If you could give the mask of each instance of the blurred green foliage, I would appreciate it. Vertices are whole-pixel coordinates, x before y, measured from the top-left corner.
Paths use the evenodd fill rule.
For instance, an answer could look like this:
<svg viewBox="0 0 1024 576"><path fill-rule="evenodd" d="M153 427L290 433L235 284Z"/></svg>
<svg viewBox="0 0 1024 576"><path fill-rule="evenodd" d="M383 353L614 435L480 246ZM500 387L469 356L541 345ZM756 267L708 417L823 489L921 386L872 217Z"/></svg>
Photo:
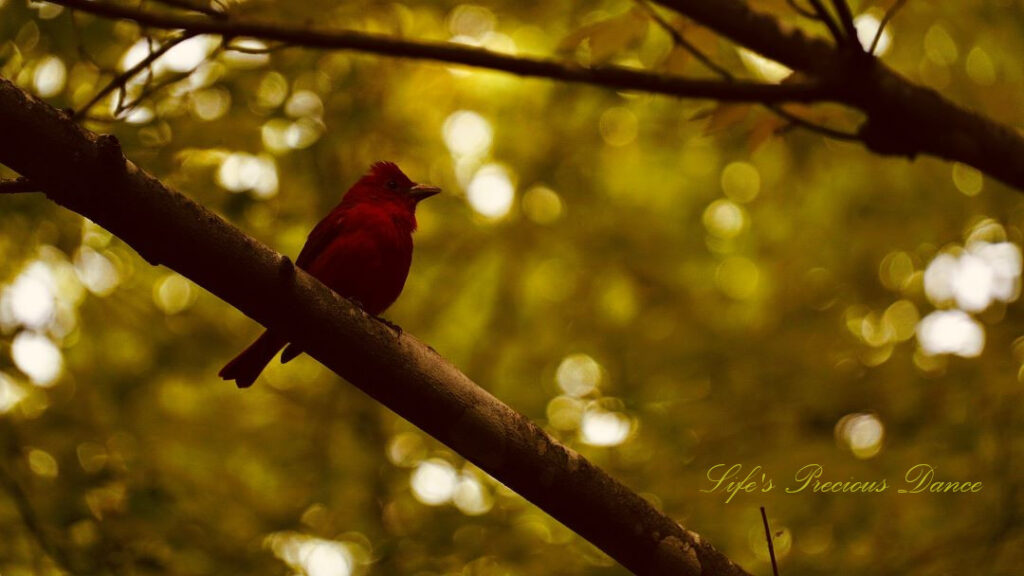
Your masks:
<svg viewBox="0 0 1024 576"><path fill-rule="evenodd" d="M439 184L447 193L422 205L412 277L388 317L427 342L490 391L552 432L754 572L766 573L767 554L756 507L765 505L779 534L776 547L786 574L1010 574L1024 564L1021 377L1024 354L1019 276L1024 206L1020 195L966 167L924 158L910 164L797 130L773 134L781 125L767 110L604 90L423 62L293 48L244 55L204 37L182 43L130 84L122 104L141 100L114 118L117 91L90 111L89 128L116 133L133 161L287 255L296 256L308 231L373 160L395 160L416 180ZM63 572L125 574L621 574L624 570L568 530L306 357L268 370L253 390L239 391L216 378L217 369L260 330L252 321L169 270L152 267L103 230L36 195L0 197L0 471L0 571L6 576ZM480 45L499 50L621 64L701 77L711 76L630 1L343 3L249 1L234 8L253 17ZM1024 124L1024 3L1006 0L977 3L909 2L888 29L885 60L910 78L1015 127ZM173 35L69 12L43 3L0 0L0 73L57 106L82 107L113 75ZM677 21L688 38L737 75L778 80L780 73L698 27ZM826 480L888 480L885 494L784 494L798 468L822 464ZM707 494L709 467L737 464L764 467L777 486L769 493ZM981 493L899 495L905 471L919 462L936 466L938 479L982 481ZM816 35L824 32L777 0L755 4ZM792 109L841 128L857 119L834 107ZM868 29L890 2L851 2Z"/></svg>

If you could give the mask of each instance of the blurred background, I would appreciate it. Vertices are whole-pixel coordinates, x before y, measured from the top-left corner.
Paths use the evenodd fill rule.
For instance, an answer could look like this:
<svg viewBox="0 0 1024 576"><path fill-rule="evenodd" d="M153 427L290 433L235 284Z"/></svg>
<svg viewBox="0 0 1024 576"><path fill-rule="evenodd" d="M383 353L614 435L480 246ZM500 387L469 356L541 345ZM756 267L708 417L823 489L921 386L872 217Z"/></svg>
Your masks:
<svg viewBox="0 0 1024 576"><path fill-rule="evenodd" d="M286 47L201 36L176 44L142 74L89 110L87 127L119 136L129 159L284 254L296 257L307 233L374 160L396 160L413 180L441 185L446 193L421 205L413 268L403 295L386 316L448 357L475 381L604 468L755 574L770 573L758 505L768 509L784 574L1013 574L1024 564L1022 391L1024 352L1020 303L1022 196L969 167L930 159L888 159L787 125L766 109L613 91L433 63ZM240 391L216 377L218 369L261 330L253 321L172 271L149 265L105 230L35 194L0 197L0 571L6 576L33 574L624 575L612 560L461 458L306 357L270 368L253 389ZM460 43L506 52L712 77L635 1L313 2L250 1L233 8L255 18ZM1024 125L1024 3L996 0L966 3L908 2L880 39L878 53L905 76L1014 127ZM0 74L57 106L81 109L115 74L136 64L175 35L33 2L0 0ZM666 12L659 12L717 62L738 76L778 83L790 73ZM764 467L778 487L768 494L708 494L707 470L716 464ZM801 465L823 465L826 480L888 480L883 494L784 494ZM980 494L898 494L906 469L924 462L936 467L936 479L982 481ZM838 128L854 128L858 117L837 107L794 107L789 110ZM890 2L853 2L858 28L870 39ZM778 0L752 3L813 35L826 33Z"/></svg>

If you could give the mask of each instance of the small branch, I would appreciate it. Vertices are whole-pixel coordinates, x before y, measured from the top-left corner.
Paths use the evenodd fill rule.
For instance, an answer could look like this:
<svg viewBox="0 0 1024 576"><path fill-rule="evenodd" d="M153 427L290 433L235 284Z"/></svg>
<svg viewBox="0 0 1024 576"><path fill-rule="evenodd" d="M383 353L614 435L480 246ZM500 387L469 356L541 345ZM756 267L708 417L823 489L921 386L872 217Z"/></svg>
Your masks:
<svg viewBox="0 0 1024 576"><path fill-rule="evenodd" d="M824 23L839 46L845 44L846 40L841 30L828 11L823 4L821 0L809 0L817 16L817 19Z"/></svg>
<svg viewBox="0 0 1024 576"><path fill-rule="evenodd" d="M152 51L141 61L118 75L88 102L75 113L74 119L79 119L87 114L90 109L115 90L120 89L124 91L127 83L141 71L150 67L152 63L182 41L197 35L187 31L181 35L166 42L156 50ZM117 107L120 112L123 92Z"/></svg>
<svg viewBox="0 0 1024 576"><path fill-rule="evenodd" d="M779 576L779 573L774 548L772 535L770 529L768 520L766 514L765 507L761 505L760 510L762 518L770 557L773 571L773 576Z"/></svg>
<svg viewBox="0 0 1024 576"><path fill-rule="evenodd" d="M873 55L881 38L884 30L890 21L903 6L907 0L896 0L896 2L887 10L879 24L878 28L867 52Z"/></svg>
<svg viewBox="0 0 1024 576"><path fill-rule="evenodd" d="M0 194L11 194L37 192L42 191L28 179L23 177L16 177L18 178L0 179Z"/></svg>
<svg viewBox="0 0 1024 576"><path fill-rule="evenodd" d="M863 50L859 40L852 13L846 0L831 0L834 7L845 32L848 47L854 47L859 51Z"/></svg>

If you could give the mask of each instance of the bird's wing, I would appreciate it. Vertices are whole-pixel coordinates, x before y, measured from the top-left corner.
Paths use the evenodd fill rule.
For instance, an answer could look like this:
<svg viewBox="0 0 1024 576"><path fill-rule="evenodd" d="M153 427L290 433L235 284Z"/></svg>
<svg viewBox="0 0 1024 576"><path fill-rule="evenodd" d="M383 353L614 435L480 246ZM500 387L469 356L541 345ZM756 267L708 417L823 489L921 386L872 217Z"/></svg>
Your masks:
<svg viewBox="0 0 1024 576"><path fill-rule="evenodd" d="M312 262L330 243L343 233L346 227L345 211L334 210L325 218L318 223L310 233L296 261L296 266L306 270Z"/></svg>

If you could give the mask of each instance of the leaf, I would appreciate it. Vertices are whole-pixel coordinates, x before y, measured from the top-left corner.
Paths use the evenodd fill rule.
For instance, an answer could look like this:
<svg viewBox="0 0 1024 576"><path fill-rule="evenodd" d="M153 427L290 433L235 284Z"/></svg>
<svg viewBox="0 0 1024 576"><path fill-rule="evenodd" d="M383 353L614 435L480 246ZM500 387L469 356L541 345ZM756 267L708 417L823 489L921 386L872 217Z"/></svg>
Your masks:
<svg viewBox="0 0 1024 576"><path fill-rule="evenodd" d="M747 103L739 104L719 104L708 113L709 121L704 130L704 135L707 136L722 131L743 121L750 112L752 105ZM694 119L702 117L702 114L694 115Z"/></svg>
<svg viewBox="0 0 1024 576"><path fill-rule="evenodd" d="M714 57L722 42L721 38L711 30L701 26L689 25L681 28L681 29L688 41L707 55Z"/></svg>
<svg viewBox="0 0 1024 576"><path fill-rule="evenodd" d="M664 65L669 72L678 73L682 73L693 58L689 51L683 48L677 46L672 49L665 59Z"/></svg>
<svg viewBox="0 0 1024 576"><path fill-rule="evenodd" d="M605 63L618 53L642 40L647 31L648 21L646 14L634 8L627 12L614 17L584 26L567 36L559 45L559 51L570 51L578 49L585 41L589 41L591 65Z"/></svg>
<svg viewBox="0 0 1024 576"><path fill-rule="evenodd" d="M758 150L763 144L776 135L779 129L786 125L786 120L773 113L767 113L756 121L747 139L748 154L752 154Z"/></svg>

